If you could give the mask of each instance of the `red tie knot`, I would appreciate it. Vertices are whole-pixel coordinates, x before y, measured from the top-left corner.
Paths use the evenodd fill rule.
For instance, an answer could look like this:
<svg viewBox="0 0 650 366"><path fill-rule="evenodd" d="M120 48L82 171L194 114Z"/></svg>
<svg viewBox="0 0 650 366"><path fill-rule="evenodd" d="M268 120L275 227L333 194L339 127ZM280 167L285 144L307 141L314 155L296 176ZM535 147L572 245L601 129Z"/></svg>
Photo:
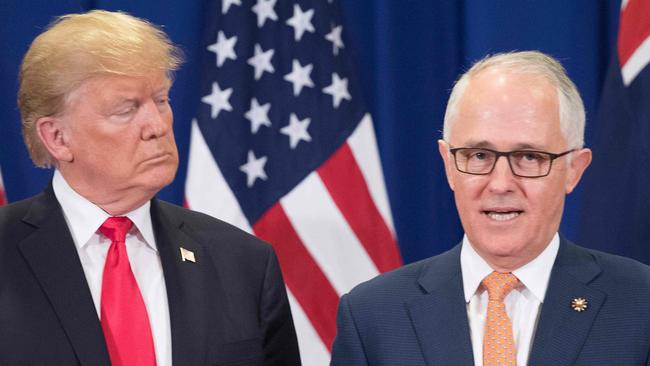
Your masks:
<svg viewBox="0 0 650 366"><path fill-rule="evenodd" d="M485 277L482 283L488 292L489 300L494 300L502 302L505 297L508 293L514 289L519 281L516 276L511 273L500 273L495 271Z"/></svg>
<svg viewBox="0 0 650 366"><path fill-rule="evenodd" d="M125 240L126 233L130 230L133 225L132 221L127 217L110 217L100 226L99 231L113 242L124 242Z"/></svg>

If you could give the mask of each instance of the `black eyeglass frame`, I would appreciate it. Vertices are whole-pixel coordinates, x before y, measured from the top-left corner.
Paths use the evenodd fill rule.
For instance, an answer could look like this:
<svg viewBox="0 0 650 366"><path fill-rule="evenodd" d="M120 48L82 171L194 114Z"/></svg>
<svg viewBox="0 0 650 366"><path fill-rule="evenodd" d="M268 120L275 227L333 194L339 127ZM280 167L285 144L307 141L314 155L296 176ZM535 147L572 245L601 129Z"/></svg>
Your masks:
<svg viewBox="0 0 650 366"><path fill-rule="evenodd" d="M473 175L488 175L492 173L500 157L505 156L511 171L514 176L525 178L541 178L549 175L552 169L552 165L554 160L577 150L578 149L571 149L557 154L544 151L532 150L515 150L503 152L487 148L481 148L461 147L457 148L450 148L449 151L453 155L456 168L461 173ZM547 173L543 175L528 176L526 175L520 175L516 173L511 161L510 156L514 153L535 153L549 156L549 167ZM456 157L456 152L465 150L480 150L492 152L496 155L494 162L490 170L484 173L473 173L461 170Z"/></svg>

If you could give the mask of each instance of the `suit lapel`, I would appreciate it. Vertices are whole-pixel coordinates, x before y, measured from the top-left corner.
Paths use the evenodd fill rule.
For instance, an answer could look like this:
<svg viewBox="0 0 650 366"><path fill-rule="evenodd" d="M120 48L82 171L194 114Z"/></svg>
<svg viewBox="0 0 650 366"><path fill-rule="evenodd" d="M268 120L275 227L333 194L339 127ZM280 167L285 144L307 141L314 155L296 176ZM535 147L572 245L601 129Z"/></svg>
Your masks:
<svg viewBox="0 0 650 366"><path fill-rule="evenodd" d="M425 294L408 303L407 306L415 332L427 364L432 365L473 365L473 354L465 302L463 292L462 276L460 268L460 245L437 257L424 267L418 281Z"/></svg>
<svg viewBox="0 0 650 366"><path fill-rule="evenodd" d="M551 364L560 366L565 365L573 365L585 341L593 323L606 297L605 293L599 290L590 288L588 284L602 271L593 256L586 251L562 239L559 251L550 277L549 284L541 312L529 360L529 365ZM588 300L587 310L579 313L571 307L572 300L580 297Z"/></svg>
<svg viewBox="0 0 650 366"><path fill-rule="evenodd" d="M41 196L37 198L23 221L36 228L32 234L19 243L19 248L55 311L81 365L110 365L101 327L75 246L59 205L50 187Z"/></svg>
<svg viewBox="0 0 650 366"><path fill-rule="evenodd" d="M172 215L170 211L164 207L164 204L154 199L152 203L152 220L162 264L168 297L172 338L172 352L173 364L192 365L204 365L208 351L208 345L215 346L218 342L215 329L228 329L225 316L228 312L221 308L223 301L219 301L218 296L224 293L210 256L203 246L186 233L188 229L182 221ZM181 248L194 254L195 262L182 260Z"/></svg>

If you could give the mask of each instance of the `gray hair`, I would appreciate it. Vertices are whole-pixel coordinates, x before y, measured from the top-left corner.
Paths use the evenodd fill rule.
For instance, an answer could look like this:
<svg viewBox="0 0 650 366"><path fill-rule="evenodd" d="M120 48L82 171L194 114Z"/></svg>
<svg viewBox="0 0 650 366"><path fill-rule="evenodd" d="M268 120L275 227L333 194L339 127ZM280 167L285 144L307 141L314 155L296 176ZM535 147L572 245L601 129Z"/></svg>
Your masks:
<svg viewBox="0 0 650 366"><path fill-rule="evenodd" d="M554 58L538 51L523 51L504 53L488 56L474 64L468 71L463 74L455 84L449 98L444 118L443 139L449 141L450 132L457 114L459 102L472 78L485 70L492 68L500 68L517 73L537 75L546 79L556 88L559 100L560 127L562 134L566 139L569 148L580 148L584 146L585 113L584 105L576 86L569 78L563 66Z"/></svg>

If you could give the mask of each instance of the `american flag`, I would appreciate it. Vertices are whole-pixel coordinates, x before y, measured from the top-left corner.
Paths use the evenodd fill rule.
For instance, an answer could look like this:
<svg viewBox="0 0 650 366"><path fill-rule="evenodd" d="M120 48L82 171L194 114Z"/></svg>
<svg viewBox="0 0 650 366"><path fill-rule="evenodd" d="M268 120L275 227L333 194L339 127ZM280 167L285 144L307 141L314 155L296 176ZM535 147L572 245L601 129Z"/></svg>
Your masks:
<svg viewBox="0 0 650 366"><path fill-rule="evenodd" d="M358 283L401 265L372 122L363 102L362 92L349 55L338 4L331 1L224 0L212 4L206 12L203 45L199 109L193 121L185 195L187 206L225 220L271 243L278 254L287 286L300 344L303 365L327 365L335 330L336 308L340 297Z"/></svg>
<svg viewBox="0 0 650 366"><path fill-rule="evenodd" d="M594 146L594 164L588 171L590 177L586 181L584 211L596 213L582 216L580 240L598 249L614 251L650 264L648 212L650 212L650 98L650 1L645 0L623 0L621 6L617 49L611 60L600 102Z"/></svg>

